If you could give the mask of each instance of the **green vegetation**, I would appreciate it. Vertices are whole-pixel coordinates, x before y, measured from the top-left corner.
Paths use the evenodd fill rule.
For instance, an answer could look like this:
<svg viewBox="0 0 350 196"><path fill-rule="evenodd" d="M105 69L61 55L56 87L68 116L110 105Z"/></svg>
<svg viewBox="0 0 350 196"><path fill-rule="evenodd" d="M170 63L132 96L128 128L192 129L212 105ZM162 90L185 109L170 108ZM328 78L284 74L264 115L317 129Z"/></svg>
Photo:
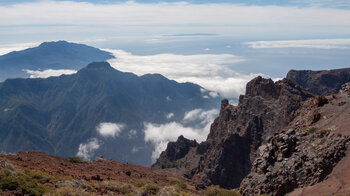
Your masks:
<svg viewBox="0 0 350 196"><path fill-rule="evenodd" d="M71 157L67 158L67 161L74 163L88 163L88 162L83 160L79 157Z"/></svg>
<svg viewBox="0 0 350 196"><path fill-rule="evenodd" d="M105 182L101 182L93 185L99 189L103 189L117 193L124 194L132 193L133 191L133 187L131 185L122 183L121 182L113 181L103 181Z"/></svg>
<svg viewBox="0 0 350 196"><path fill-rule="evenodd" d="M21 193L33 196L42 195L47 192L49 192L53 190L51 189L43 184L42 185L43 181L47 181L49 178L48 179L46 175L44 175L40 172L35 171L27 172L21 173L23 172L17 172L11 171L7 169L1 169L0 172L0 187L2 191L7 190L13 190L20 191Z"/></svg>
<svg viewBox="0 0 350 196"><path fill-rule="evenodd" d="M217 186L210 186L212 187L208 187L203 193L204 196L241 196L240 194L234 191L221 188Z"/></svg>
<svg viewBox="0 0 350 196"><path fill-rule="evenodd" d="M185 191L187 190L187 186L185 182L184 181L177 178L171 177L168 178L168 179L170 183L170 184L175 185L176 189L176 190L181 191Z"/></svg>

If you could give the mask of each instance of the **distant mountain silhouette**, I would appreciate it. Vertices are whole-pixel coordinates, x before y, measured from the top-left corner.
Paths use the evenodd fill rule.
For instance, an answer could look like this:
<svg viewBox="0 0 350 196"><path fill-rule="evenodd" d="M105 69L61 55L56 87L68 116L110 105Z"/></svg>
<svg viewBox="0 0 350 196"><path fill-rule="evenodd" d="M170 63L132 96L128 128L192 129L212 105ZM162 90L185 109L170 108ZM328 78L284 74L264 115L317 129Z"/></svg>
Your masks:
<svg viewBox="0 0 350 196"><path fill-rule="evenodd" d="M63 75L59 77L52 77L45 79L9 79L0 84L0 151L13 152L24 150L39 150L51 154L63 156L75 156L78 151L79 144L87 142L91 138L101 139L102 143L96 154L102 154L108 158L140 164L149 165L151 161L152 145L144 142L144 134L141 130L144 122L163 123L170 121L165 116L170 113L174 113L173 120L181 120L185 112L196 108L211 109L219 106L219 98L205 98L200 86L190 83L177 83L158 74L147 74L140 77L130 73L121 72L112 68L107 62L99 62L90 64L73 75ZM117 138L102 138L96 130L96 126L102 122L122 123L126 126ZM128 135L130 130L136 130L136 136L131 138ZM131 152L135 146L142 147L138 152Z"/></svg>
<svg viewBox="0 0 350 196"><path fill-rule="evenodd" d="M98 61L104 61L113 57L110 53L103 51L93 47L81 44L71 43L64 41L59 41L55 42L45 42L37 47L31 48L24 50L20 51L16 51L0 56L0 82L8 78L29 77L23 70L25 69L34 70L57 69L72 69L79 70L87 64L91 62Z"/></svg>

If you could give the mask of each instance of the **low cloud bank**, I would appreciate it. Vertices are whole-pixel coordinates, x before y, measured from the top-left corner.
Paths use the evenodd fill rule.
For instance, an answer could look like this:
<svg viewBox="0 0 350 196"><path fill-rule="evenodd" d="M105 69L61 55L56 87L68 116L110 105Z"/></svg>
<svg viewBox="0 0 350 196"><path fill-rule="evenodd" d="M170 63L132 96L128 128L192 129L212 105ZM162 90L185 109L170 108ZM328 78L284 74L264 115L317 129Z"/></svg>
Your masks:
<svg viewBox="0 0 350 196"><path fill-rule="evenodd" d="M216 96L215 92L219 92L222 96L230 98L233 97L238 97L239 95L244 93L246 83L255 77L262 74L255 73L249 74L243 74L236 71L232 68L236 64L246 60L242 57L230 54L204 54L190 55L168 54L161 54L142 56L135 55L121 50L105 50L112 53L116 58L109 60L109 63L115 68L121 71L130 72L134 73L138 75L143 75L149 73L160 73L166 77L177 81L178 82L192 82L200 85L206 89L214 92L210 96Z"/></svg>
<svg viewBox="0 0 350 196"><path fill-rule="evenodd" d="M77 71L76 70L64 69L49 69L41 71L39 70L32 70L24 69L26 70L22 70L31 76L28 77L33 78L46 78L54 76L59 76L64 74L65 75L69 75L77 73Z"/></svg>
<svg viewBox="0 0 350 196"><path fill-rule="evenodd" d="M150 142L154 145L155 149L152 153L152 160L155 161L159 157L160 153L166 149L168 142L172 141L176 141L179 136L182 135L189 139L196 139L198 142L205 141L210 130L210 126L213 121L218 114L219 110L211 110L207 111L200 109L194 109L196 110L189 111L185 113L182 124L178 122L173 122L162 124L144 123L144 127L145 139L144 137L145 142ZM198 126L194 127L185 126L184 124L191 122L198 122L199 120Z"/></svg>
<svg viewBox="0 0 350 196"><path fill-rule="evenodd" d="M311 40L294 40L272 41L262 41L246 42L242 44L248 45L248 47L259 49L276 48L303 48L324 49L350 49L350 39L315 39Z"/></svg>
<svg viewBox="0 0 350 196"><path fill-rule="evenodd" d="M100 148L100 144L101 145L97 138L91 138L85 143L81 143L79 146L77 156L83 158L85 160L90 160L94 154L95 151Z"/></svg>

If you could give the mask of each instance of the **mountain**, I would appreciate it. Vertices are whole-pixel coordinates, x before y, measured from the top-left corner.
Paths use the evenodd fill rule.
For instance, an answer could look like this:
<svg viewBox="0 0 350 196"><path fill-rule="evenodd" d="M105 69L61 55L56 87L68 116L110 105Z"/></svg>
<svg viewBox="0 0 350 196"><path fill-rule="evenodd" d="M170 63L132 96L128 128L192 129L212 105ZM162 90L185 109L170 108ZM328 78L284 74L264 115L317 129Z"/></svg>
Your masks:
<svg viewBox="0 0 350 196"><path fill-rule="evenodd" d="M295 82L304 88L308 91L316 95L327 94L336 94L344 83L350 82L350 68L343 68L345 69L325 70L320 71L302 70L293 70L289 71L286 78L291 80Z"/></svg>
<svg viewBox="0 0 350 196"><path fill-rule="evenodd" d="M288 79L274 82L270 79L258 77L247 83L245 95L241 95L237 106L230 105L228 100L222 100L220 114L212 124L207 140L200 143L180 136L177 141L168 143L166 150L162 152L159 158L151 168L169 171L186 177L192 180L198 188L205 188L212 185L218 185L225 188L237 188L243 196L266 194L277 196L281 196L293 191L293 195L331 195L335 193L348 193L349 183L349 172L341 172L349 170L350 156L348 149L350 142L349 118L350 98L350 83L342 84L339 93L325 96L315 96L308 92L303 87ZM337 88L338 83L333 83L330 89Z"/></svg>
<svg viewBox="0 0 350 196"><path fill-rule="evenodd" d="M65 157L74 156L79 152L83 157L92 158L98 154L121 161L147 165L152 164L151 156L153 145L144 141L144 123L154 123L159 124L182 120L185 112L199 108L208 109L218 106L219 98L208 97L210 92L204 92L200 86L190 83L177 83L158 74L147 74L139 77L131 73L121 72L112 68L107 62L96 62L88 65L73 75L65 75L43 79L9 79L0 84L0 150L13 153L23 150L39 150L51 154ZM168 113L172 113L172 119L167 118Z"/></svg>
<svg viewBox="0 0 350 196"><path fill-rule="evenodd" d="M85 45L81 44L71 43L64 41L59 41L55 42L45 42L36 47L20 51L16 51L0 56L0 82L8 78L28 77L28 75L24 70L34 70L59 69L67 69L78 70L86 65L91 62L98 61L104 61L113 57L110 53Z"/></svg>
<svg viewBox="0 0 350 196"><path fill-rule="evenodd" d="M185 176L189 177L195 181L199 187L203 188L212 184L219 185L225 188L237 188L242 180L250 171L251 165L255 158L255 150L265 141L267 137L273 135L275 131L287 125L289 121L289 115L300 106L302 101L306 100L311 95L298 86L286 79L275 83L270 79L265 79L258 77L248 83L246 89L246 94L240 97L238 106L231 106L226 99L222 101L220 113L211 126L210 132L206 141L198 145L182 158L178 160L170 160L163 154L153 166L153 168L164 168L164 163L171 162L178 168L186 167L179 171L185 171ZM196 161L194 164L181 163L185 160Z"/></svg>

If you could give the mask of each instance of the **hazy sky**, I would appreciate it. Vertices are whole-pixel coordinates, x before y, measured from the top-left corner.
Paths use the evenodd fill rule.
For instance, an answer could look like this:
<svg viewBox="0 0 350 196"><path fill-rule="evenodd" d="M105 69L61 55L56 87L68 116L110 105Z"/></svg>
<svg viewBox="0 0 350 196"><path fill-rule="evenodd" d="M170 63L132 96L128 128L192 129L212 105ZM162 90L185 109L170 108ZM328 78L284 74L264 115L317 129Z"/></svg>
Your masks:
<svg viewBox="0 0 350 196"><path fill-rule="evenodd" d="M350 57L350 1L346 0L211 0L168 1L144 0L135 1L101 0L52 1L48 0L35 1L29 0L2 0L0 4L0 54L33 46L45 41L65 40L82 43L109 50L114 53L118 59L110 61L114 67L123 71L130 71L140 75L157 72L177 81L191 81L230 97L235 97L244 92L245 83L257 75L281 79L291 69L329 69L349 67ZM35 77L52 73L61 73L62 71L51 70L47 71L27 70Z"/></svg>
<svg viewBox="0 0 350 196"><path fill-rule="evenodd" d="M2 0L0 6L0 43L25 42L64 39L80 41L128 37L137 39L142 36L149 38L156 36L199 33L216 34L222 36L230 36L235 39L256 40L272 40L330 38L344 38L349 37L350 31L350 1L342 0L338 1L324 0L291 0L287 1L275 0L243 0L233 1L223 0L159 1L95 1L91 0L67 1L34 1L24 0L12 1Z"/></svg>

